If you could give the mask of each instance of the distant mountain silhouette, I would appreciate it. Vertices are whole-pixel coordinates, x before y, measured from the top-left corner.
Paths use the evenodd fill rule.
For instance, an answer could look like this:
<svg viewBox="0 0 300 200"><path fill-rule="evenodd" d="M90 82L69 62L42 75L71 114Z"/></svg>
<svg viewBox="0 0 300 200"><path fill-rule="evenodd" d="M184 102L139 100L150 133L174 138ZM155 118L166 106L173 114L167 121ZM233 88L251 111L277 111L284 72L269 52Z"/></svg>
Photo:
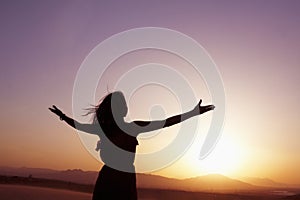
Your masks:
<svg viewBox="0 0 300 200"><path fill-rule="evenodd" d="M163 177L162 176L142 174L138 174L137 179L138 177L138 186L144 188L157 188L173 190L177 190L179 189L187 191L197 191L218 192L233 191L256 190L261 190L262 188L253 185L237 180L231 179L227 177L222 175L214 174L186 179L175 179Z"/></svg>
<svg viewBox="0 0 300 200"><path fill-rule="evenodd" d="M84 171L80 169L64 170L61 171L57 170L48 169L36 168L31 168L23 167L19 168L5 167L0 167L0 175L13 176L20 176L27 177L31 175L36 178L41 178L59 180L67 181L75 183L88 184L94 184L98 174L98 172L92 171Z"/></svg>
<svg viewBox="0 0 300 200"><path fill-rule="evenodd" d="M258 178L250 177L246 177L241 179L243 181L254 185L266 187L283 188L291 187L292 186L287 184L281 183L279 183L267 178Z"/></svg>
<svg viewBox="0 0 300 200"><path fill-rule="evenodd" d="M216 174L209 174L211 175L202 176L194 178L187 179L186 178L185 183L191 187L191 190L195 190L197 187L201 186L201 189L205 191L233 191L254 190L259 190L260 188L256 186L238 180L232 179L222 175Z"/></svg>
<svg viewBox="0 0 300 200"><path fill-rule="evenodd" d="M137 174L137 186L140 188L153 188L171 190L197 191L216 192L232 192L260 190L264 190L268 187L279 187L277 186L287 187L287 185L275 182L269 179L248 178L243 181L232 179L222 175L214 174L192 178L184 179L177 179L164 177L162 176L146 174ZM86 184L94 184L98 174L98 172L92 171L84 171L80 169L65 170L61 171L49 169L31 168L21 167L23 168L0 167L0 175L13 176L20 176L27 177L31 176L35 178L41 178L58 180L67 181L75 183Z"/></svg>

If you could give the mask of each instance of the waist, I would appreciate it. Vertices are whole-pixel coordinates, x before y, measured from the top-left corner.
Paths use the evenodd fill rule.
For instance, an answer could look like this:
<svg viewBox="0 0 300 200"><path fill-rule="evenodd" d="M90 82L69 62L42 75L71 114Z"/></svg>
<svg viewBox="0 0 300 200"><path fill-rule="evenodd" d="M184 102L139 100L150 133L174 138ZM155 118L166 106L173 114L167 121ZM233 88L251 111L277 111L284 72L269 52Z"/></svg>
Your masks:
<svg viewBox="0 0 300 200"><path fill-rule="evenodd" d="M101 168L101 171L104 171L102 170L107 171L113 171L119 173L129 173L130 174L135 173L135 166L133 165L131 166L133 170L134 171L126 172L122 171L118 169L116 169L106 164Z"/></svg>

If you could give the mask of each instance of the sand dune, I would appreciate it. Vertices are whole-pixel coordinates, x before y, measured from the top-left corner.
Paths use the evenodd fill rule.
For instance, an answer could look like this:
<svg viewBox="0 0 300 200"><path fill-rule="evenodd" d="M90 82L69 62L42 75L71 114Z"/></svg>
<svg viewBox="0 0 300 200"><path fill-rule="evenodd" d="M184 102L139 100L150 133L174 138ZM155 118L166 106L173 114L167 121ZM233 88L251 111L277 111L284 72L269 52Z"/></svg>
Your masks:
<svg viewBox="0 0 300 200"><path fill-rule="evenodd" d="M214 193L192 192L169 190L147 189L139 189L138 194L140 200L178 200L176 199L193 200L197 199L206 200L272 200L295 199L299 199L299 195L297 196L283 197L275 195L269 195L263 194L259 195L249 194L228 194ZM0 196L1 200L91 200L91 193L86 193L71 191L68 190L37 187L18 185L11 185L0 184Z"/></svg>
<svg viewBox="0 0 300 200"><path fill-rule="evenodd" d="M0 188L1 200L70 200L68 199L77 200L90 200L91 198L91 194L87 193L76 192L67 190L56 189L37 187L26 186L16 185L6 185L0 184Z"/></svg>

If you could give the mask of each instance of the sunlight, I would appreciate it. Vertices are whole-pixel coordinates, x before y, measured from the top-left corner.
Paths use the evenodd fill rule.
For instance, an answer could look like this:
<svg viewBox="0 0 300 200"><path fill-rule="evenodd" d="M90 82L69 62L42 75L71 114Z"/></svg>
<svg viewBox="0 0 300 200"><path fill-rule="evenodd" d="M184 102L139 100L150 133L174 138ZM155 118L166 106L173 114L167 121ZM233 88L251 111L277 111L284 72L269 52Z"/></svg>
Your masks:
<svg viewBox="0 0 300 200"><path fill-rule="evenodd" d="M236 173L236 171L239 167L242 161L241 150L234 141L233 139L223 137L223 138L220 139L212 153L206 158L199 163L202 170L209 174L215 173L219 174L228 175L232 175Z"/></svg>
<svg viewBox="0 0 300 200"><path fill-rule="evenodd" d="M173 165L168 168L168 170L161 170L157 175L163 175L178 178L183 178L190 177L201 176L209 174L220 174L229 177L233 178L240 177L242 172L247 169L247 164L249 154L245 148L235 136L230 134L224 133L213 150L205 159L201 160L199 158L199 148L202 143L203 139L199 137L193 144L186 154L182 158L178 160L176 165Z"/></svg>

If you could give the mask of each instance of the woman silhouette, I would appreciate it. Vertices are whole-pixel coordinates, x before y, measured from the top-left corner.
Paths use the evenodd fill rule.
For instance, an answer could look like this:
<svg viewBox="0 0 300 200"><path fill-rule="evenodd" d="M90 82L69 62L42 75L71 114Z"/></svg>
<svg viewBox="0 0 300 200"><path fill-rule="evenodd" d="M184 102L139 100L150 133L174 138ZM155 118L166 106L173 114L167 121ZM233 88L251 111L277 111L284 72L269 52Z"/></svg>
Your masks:
<svg viewBox="0 0 300 200"><path fill-rule="evenodd" d="M88 133L98 135L102 141L98 143L96 151L100 149L100 156L105 165L101 169L94 188L93 196L93 200L106 199L114 199L137 200L136 179L134 168L134 157L138 143L136 138L138 134L155 130L174 125L192 117L214 109L214 105L201 106L202 99L191 111L162 120L150 121L139 121L125 122L124 119L128 111L127 105L124 96L122 92L117 91L107 95L95 109L87 114L94 112L94 116L93 123L89 124L82 124L67 116L55 106L49 109L69 125L78 130ZM131 156L123 156L124 149L127 152L132 152ZM122 168L131 170L121 170ZM121 149L121 151L117 151L116 149ZM118 166L116 167L112 168L112 166Z"/></svg>

